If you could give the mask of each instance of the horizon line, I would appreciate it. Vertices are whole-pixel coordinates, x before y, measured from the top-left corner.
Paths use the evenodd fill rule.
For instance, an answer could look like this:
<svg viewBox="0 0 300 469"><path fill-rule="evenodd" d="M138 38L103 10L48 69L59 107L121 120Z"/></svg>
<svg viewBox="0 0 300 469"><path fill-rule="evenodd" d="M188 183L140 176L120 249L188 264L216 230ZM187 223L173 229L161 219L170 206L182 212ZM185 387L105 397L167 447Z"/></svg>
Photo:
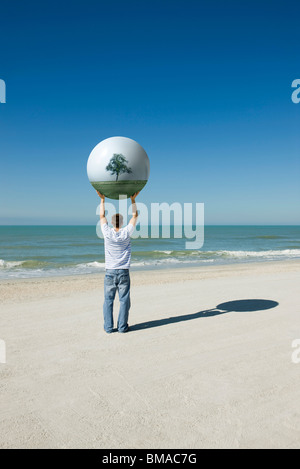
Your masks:
<svg viewBox="0 0 300 469"><path fill-rule="evenodd" d="M46 227L55 226L60 226L65 227L69 226L71 227L86 226L91 226L95 227L98 225L98 221L96 224L45 224L47 223L41 224L0 224L0 228L3 227L31 227L48 226ZM255 224L257 223L249 224L245 223L241 224L235 223L225 224L211 223L213 224L204 224L204 227L213 226L245 226L249 227L250 226L277 226L291 226L295 227L299 226L300 228L300 223L296 224L286 223L277 224L271 223L273 224ZM168 226L172 227L179 226L185 226L182 224L175 224L165 225L161 224L157 225L143 224L139 226L156 226L163 227ZM195 224L190 224L189 226L195 226Z"/></svg>

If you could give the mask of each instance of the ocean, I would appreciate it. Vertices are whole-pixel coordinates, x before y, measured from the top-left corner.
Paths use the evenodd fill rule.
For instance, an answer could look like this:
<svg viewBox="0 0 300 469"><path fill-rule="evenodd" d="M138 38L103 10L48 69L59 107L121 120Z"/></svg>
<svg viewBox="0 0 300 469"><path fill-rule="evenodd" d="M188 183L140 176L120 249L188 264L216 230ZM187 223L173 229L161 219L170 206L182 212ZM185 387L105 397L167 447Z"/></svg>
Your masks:
<svg viewBox="0 0 300 469"><path fill-rule="evenodd" d="M173 268L184 266L203 266L219 264L229 264L249 262L275 261L300 258L300 226L206 226L204 246L199 250L185 250L186 239L166 238L150 239L133 239L132 244L132 269ZM4 279L17 278L29 278L47 276L90 274L104 271L104 254L103 241L97 237L95 226L0 226L0 278Z"/></svg>

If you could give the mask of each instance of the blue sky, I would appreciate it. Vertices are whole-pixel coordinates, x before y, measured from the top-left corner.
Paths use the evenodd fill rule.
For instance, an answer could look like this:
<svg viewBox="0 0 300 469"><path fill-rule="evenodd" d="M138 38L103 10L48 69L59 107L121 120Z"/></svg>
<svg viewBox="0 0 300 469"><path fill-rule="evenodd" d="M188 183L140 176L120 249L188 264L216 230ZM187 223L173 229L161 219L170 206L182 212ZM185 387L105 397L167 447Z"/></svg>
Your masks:
<svg viewBox="0 0 300 469"><path fill-rule="evenodd" d="M300 106L291 102L292 80L300 78L299 59L300 37L300 4L295 1L128 1L124 2L84 1L19 2L3 0L1 4L1 31L0 78L5 80L7 88L7 104L0 104L0 224L95 224L98 198L86 177L86 161L93 147L103 139L117 135L133 138L144 147L150 157L151 171L149 182L138 198L144 202L204 202L206 224L300 224Z"/></svg>

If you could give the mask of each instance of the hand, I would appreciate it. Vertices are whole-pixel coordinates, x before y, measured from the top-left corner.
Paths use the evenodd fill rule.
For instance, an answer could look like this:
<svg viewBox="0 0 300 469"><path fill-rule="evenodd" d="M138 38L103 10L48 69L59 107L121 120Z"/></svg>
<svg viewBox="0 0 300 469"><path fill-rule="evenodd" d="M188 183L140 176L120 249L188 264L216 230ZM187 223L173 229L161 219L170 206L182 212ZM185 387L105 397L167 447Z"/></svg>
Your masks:
<svg viewBox="0 0 300 469"><path fill-rule="evenodd" d="M135 198L137 197L140 192L139 190L138 192L137 192L130 197L133 204L135 202Z"/></svg>
<svg viewBox="0 0 300 469"><path fill-rule="evenodd" d="M105 200L105 196L98 191L97 192L97 193L103 202Z"/></svg>

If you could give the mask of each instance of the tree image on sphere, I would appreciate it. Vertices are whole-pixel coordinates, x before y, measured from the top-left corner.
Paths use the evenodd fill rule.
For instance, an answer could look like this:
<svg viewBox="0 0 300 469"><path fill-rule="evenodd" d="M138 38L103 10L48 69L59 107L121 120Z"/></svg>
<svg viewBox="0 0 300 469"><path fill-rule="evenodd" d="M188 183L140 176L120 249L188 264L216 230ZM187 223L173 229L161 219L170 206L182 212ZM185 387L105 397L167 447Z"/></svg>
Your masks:
<svg viewBox="0 0 300 469"><path fill-rule="evenodd" d="M128 162L124 155L120 154L113 154L112 158L110 159L109 163L106 167L106 171L110 171L111 176L112 175L116 175L116 181L118 181L119 175L124 173L128 173L128 174L132 173L132 170L127 165Z"/></svg>

